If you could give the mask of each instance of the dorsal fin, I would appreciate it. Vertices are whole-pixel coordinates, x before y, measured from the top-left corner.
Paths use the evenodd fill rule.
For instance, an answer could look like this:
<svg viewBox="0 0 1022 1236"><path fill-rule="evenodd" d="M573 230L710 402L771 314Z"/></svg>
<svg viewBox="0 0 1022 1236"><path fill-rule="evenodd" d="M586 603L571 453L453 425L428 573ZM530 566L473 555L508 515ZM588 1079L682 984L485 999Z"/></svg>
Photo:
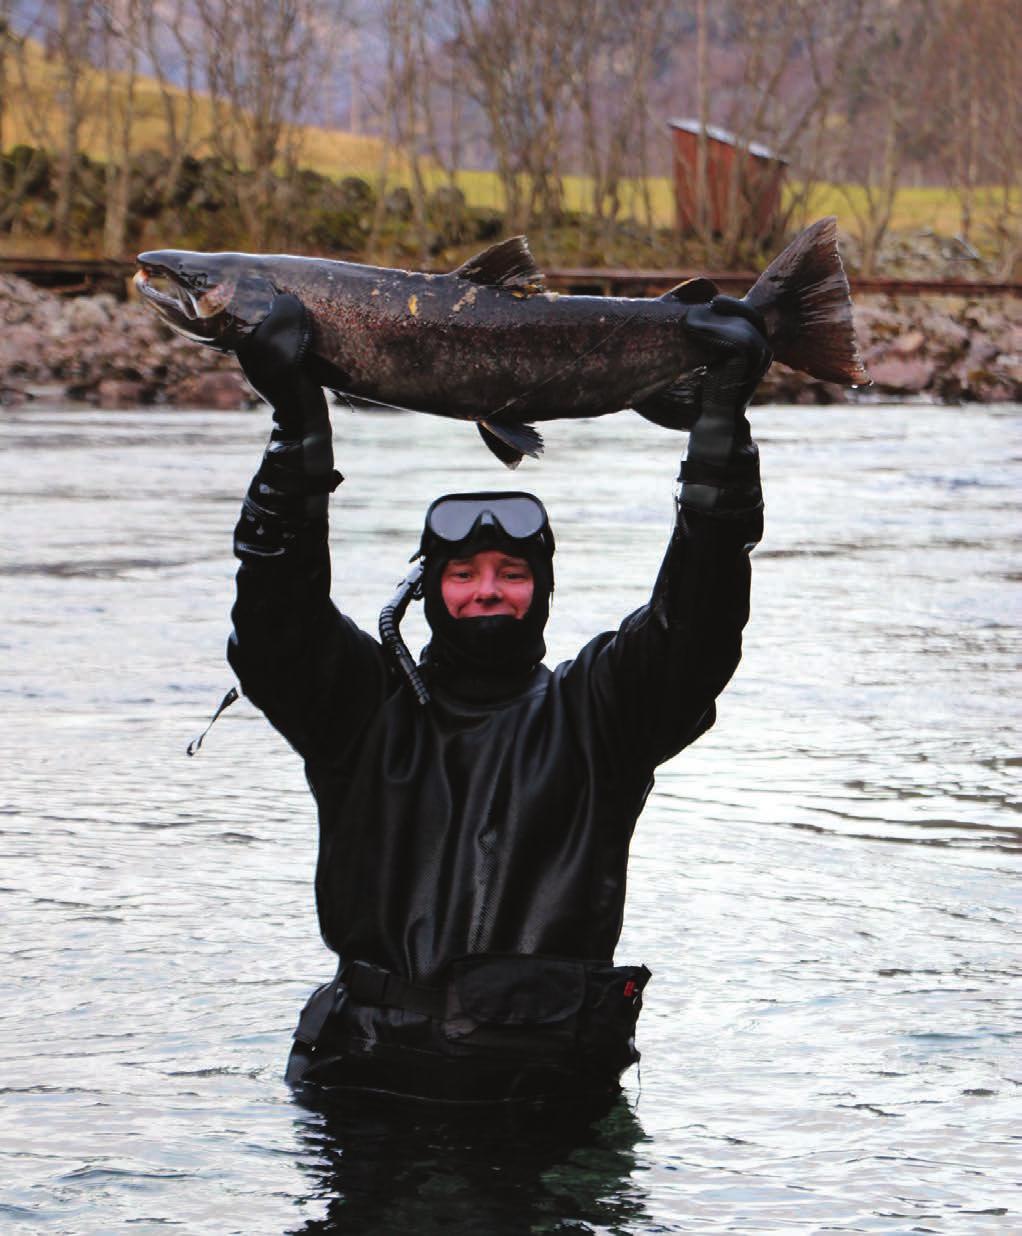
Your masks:
<svg viewBox="0 0 1022 1236"><path fill-rule="evenodd" d="M720 292L714 281L701 276L686 279L662 295L660 299L674 299L684 304L706 304Z"/></svg>
<svg viewBox="0 0 1022 1236"><path fill-rule="evenodd" d="M540 293L545 290L544 276L537 266L524 236L515 236L492 246L469 259L454 271L454 275L480 285L489 286L498 286L530 294Z"/></svg>

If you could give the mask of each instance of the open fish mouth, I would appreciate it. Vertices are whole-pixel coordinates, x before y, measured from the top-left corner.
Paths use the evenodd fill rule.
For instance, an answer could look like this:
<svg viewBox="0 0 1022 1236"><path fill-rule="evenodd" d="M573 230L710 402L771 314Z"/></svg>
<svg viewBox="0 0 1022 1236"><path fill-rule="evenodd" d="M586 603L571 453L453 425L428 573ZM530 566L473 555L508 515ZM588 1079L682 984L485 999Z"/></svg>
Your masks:
<svg viewBox="0 0 1022 1236"><path fill-rule="evenodd" d="M219 326L235 292L231 281L224 281L198 294L187 287L165 268L142 263L133 278L134 286L143 299L149 303L172 328L192 339L208 342L219 335Z"/></svg>
<svg viewBox="0 0 1022 1236"><path fill-rule="evenodd" d="M162 284L169 288L169 293L153 282L154 273L142 266L134 275L133 283L140 295L159 311L193 319L199 316L196 310L194 299L182 286L164 276L157 276Z"/></svg>

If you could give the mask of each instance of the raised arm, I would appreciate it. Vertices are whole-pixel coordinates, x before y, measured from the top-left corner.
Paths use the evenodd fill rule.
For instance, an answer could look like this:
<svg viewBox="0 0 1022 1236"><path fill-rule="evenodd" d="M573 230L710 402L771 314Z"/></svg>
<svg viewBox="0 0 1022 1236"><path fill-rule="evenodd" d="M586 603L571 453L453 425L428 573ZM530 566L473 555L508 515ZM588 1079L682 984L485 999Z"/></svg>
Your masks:
<svg viewBox="0 0 1022 1236"><path fill-rule="evenodd" d="M334 469L330 420L323 391L301 367L311 334L308 316L301 302L287 293L277 296L269 315L237 353L249 382L272 407L274 426L263 460L247 492L235 531L234 548L240 563L228 658L245 692L304 758L315 759L343 746L383 695L386 674L379 645L336 610L331 602L327 510L329 494L342 479Z"/></svg>
<svg viewBox="0 0 1022 1236"><path fill-rule="evenodd" d="M757 451L745 413L755 387L771 360L766 341L743 303L719 296L712 307L689 312L688 326L704 329L707 341L714 344L720 358L708 368L701 389L684 462L674 530L649 603L628 617L617 632L598 637L575 660L564 675L572 690L585 692L599 742L613 765L617 757L642 776L702 734L715 721L715 701L740 661L742 632L749 615L750 552L762 535L762 505Z"/></svg>

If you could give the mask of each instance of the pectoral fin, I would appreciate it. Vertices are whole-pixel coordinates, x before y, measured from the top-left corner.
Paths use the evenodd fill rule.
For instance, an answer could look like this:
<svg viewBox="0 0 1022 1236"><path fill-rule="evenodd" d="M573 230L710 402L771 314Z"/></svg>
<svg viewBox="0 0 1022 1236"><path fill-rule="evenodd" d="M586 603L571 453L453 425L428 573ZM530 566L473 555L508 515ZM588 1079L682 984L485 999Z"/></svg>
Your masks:
<svg viewBox="0 0 1022 1236"><path fill-rule="evenodd" d="M543 450L543 438L532 426L517 422L502 422L491 421L476 423L485 444L505 465L512 469L517 468L523 456L539 457Z"/></svg>
<svg viewBox="0 0 1022 1236"><path fill-rule="evenodd" d="M701 388L706 368L700 367L685 374L673 384L644 400L633 404L634 410L653 423L672 430L689 430L698 418L701 408Z"/></svg>

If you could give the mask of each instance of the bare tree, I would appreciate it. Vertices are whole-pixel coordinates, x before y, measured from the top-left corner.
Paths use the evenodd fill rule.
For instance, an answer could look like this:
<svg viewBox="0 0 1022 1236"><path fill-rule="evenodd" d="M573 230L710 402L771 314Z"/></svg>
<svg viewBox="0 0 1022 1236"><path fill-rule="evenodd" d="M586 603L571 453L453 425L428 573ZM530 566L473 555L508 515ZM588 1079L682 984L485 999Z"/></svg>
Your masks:
<svg viewBox="0 0 1022 1236"><path fill-rule="evenodd" d="M842 64L859 36L864 0L822 6L812 0L761 0L755 5L710 5L698 0L693 13L698 144L694 167L679 161L673 169L695 202L692 224L710 259L727 266L748 258L752 250L773 239L772 232L786 230L792 219L803 213L822 172L827 133L831 126ZM710 174L708 132L710 124L729 132L735 156ZM792 165L780 211L772 216L765 206L776 193L781 160ZM773 156L774 164L756 155L755 146L764 147Z"/></svg>
<svg viewBox="0 0 1022 1236"><path fill-rule="evenodd" d="M1000 85L996 110L990 116L985 127L989 138L984 156L984 172L989 175L993 200L990 204L995 249L998 257L1000 278L1016 278L1022 251L1022 117L1018 102L1022 92L1022 32L1019 21L1011 19L1015 11L1013 5L1002 4L1002 13L1008 10L1006 28L999 32L996 41L996 56L987 62L988 71L995 75ZM997 30L997 23L992 23L991 30Z"/></svg>
<svg viewBox="0 0 1022 1236"><path fill-rule="evenodd" d="M163 136L168 156L166 181L168 188L176 185L185 157L195 149L197 51L198 33L192 0L141 0L141 43L158 88L164 122Z"/></svg>
<svg viewBox="0 0 1022 1236"><path fill-rule="evenodd" d="M423 164L424 123L431 115L430 103L429 60L425 36L426 21L432 7L430 0L386 0L383 11L386 46L386 75L388 90L384 136L408 171L411 183L412 215L422 261L427 257L429 245L426 209L427 188Z"/></svg>
<svg viewBox="0 0 1022 1236"><path fill-rule="evenodd" d="M12 0L0 0L0 152L6 148L6 139L5 124L7 105L7 85L8 77L7 68L12 39L11 22Z"/></svg>
<svg viewBox="0 0 1022 1236"><path fill-rule="evenodd" d="M78 183L78 170L82 130L89 100L88 59L96 10L93 0L57 0L55 22L48 32L48 43L57 67L57 99L62 128L57 143L57 197L54 215L55 233L58 244L65 246L70 241L73 200Z"/></svg>
<svg viewBox="0 0 1022 1236"><path fill-rule="evenodd" d="M630 174L644 186L648 171L645 129L649 105L648 86L654 72L655 58L663 38L668 0L600 0L593 4L579 4L574 17L581 34L575 45L571 82L582 146L582 168L592 181L592 212L606 243L623 207L622 182ZM652 209L647 201L647 218Z"/></svg>
<svg viewBox="0 0 1022 1236"><path fill-rule="evenodd" d="M561 151L565 116L571 104L571 74L577 43L584 31L578 23L578 5L571 0L455 0L457 23L453 47L462 67L466 90L486 119L487 134L505 197L509 226L521 230L536 216L543 224L555 221L562 213L563 195Z"/></svg>
<svg viewBox="0 0 1022 1236"><path fill-rule="evenodd" d="M450 5L444 0L418 0L410 6L418 11L414 41L417 73L420 142L433 167L443 175L449 187L457 187L457 171L462 165L466 126L471 123L467 114L467 98L460 80L458 61L451 57L456 35L456 19L452 20Z"/></svg>
<svg viewBox="0 0 1022 1236"><path fill-rule="evenodd" d="M861 249L861 273L874 274L881 246L890 225L897 197L914 150L924 149L934 124L934 114L921 105L920 66L926 64L939 32L933 0L903 0L895 6L880 0L868 0L864 32L843 78L842 131L837 133L847 178L842 188L848 208L854 219Z"/></svg>
<svg viewBox="0 0 1022 1236"><path fill-rule="evenodd" d="M196 0L203 38L205 80L214 117L210 140L232 176L236 202L252 244L263 248L283 227L276 208L277 173L292 174L297 165L301 135L296 122L302 114L318 58L314 39L315 21L319 9L314 0Z"/></svg>
<svg viewBox="0 0 1022 1236"><path fill-rule="evenodd" d="M94 0L58 0L53 7L40 10L19 36L12 33L6 43L17 84L18 119L40 154L24 162L16 176L16 182L0 216L1 222L9 222L52 151L55 158L55 184L54 233L58 244L66 247L72 231L72 212L79 181L82 132L90 102L89 53L93 40ZM41 71L38 53L39 42L44 47L45 71Z"/></svg>
<svg viewBox="0 0 1022 1236"><path fill-rule="evenodd" d="M378 123L382 138L379 149L379 157L376 173L376 202L368 242L369 251L376 253L379 249L380 237L387 211L387 197L391 171L396 155L391 132L390 118L395 114L397 103L397 85L392 74L387 71L383 76L382 90L378 92L366 91L366 98L370 112L379 118ZM388 61L393 53L388 44L386 56Z"/></svg>
<svg viewBox="0 0 1022 1236"><path fill-rule="evenodd" d="M935 17L940 32L932 42L930 60L921 67L921 102L933 117L933 150L946 181L958 201L960 235L968 242L986 243L999 258L1006 272L1011 270L1019 250L1019 164L1022 153L1022 117L1018 103L1022 90L1022 39L1014 0L985 0L979 5L960 0L940 0ZM978 225L978 217L990 224L986 231Z"/></svg>
<svg viewBox="0 0 1022 1236"><path fill-rule="evenodd" d="M8 228L16 216L29 190L45 156L37 149L33 149L32 156L19 167L12 159L5 170L7 181L0 207L0 228ZM26 49L26 40L14 33L9 23L5 25L2 48L3 56L4 91L0 98L5 121L8 114L7 103L8 95L6 87L8 80L24 80L29 77L25 67ZM22 90L21 95L23 104L27 95Z"/></svg>
<svg viewBox="0 0 1022 1236"><path fill-rule="evenodd" d="M104 139L106 157L106 204L104 224L103 251L108 256L123 256L126 250L129 194L141 28L143 23L142 0L108 0L98 15L101 21L100 38L103 79Z"/></svg>

